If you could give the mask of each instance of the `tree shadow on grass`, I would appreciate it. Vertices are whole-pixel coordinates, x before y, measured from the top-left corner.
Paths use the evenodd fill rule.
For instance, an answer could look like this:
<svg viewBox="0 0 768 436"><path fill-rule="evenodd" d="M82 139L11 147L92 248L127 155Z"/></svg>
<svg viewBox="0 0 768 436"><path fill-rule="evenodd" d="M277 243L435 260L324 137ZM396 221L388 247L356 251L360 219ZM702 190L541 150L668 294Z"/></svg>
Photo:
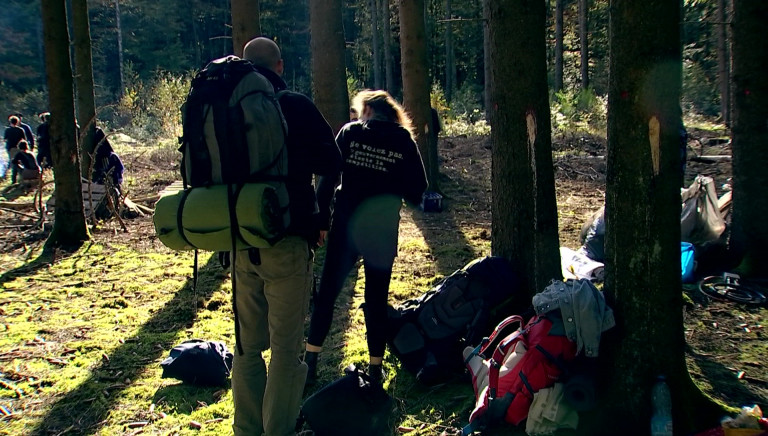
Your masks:
<svg viewBox="0 0 768 436"><path fill-rule="evenodd" d="M306 398L323 387L341 377L343 373L342 362L345 348L347 344L345 337L347 330L351 327L352 314L359 309L354 307L354 298L357 281L363 278L363 270L361 261L358 261L347 276L342 289L336 300L331 327L323 345L323 349L318 364L318 382L313 386L308 386L303 393ZM319 250L316 254L315 264L316 282L318 289L326 250ZM308 335L309 325L312 313L313 303L305 321L305 339Z"/></svg>
<svg viewBox="0 0 768 436"><path fill-rule="evenodd" d="M747 386L748 380L743 381L739 379L733 368L729 368L718 362L711 356L696 352L688 347L687 354L692 357L701 373L699 374L690 373L694 379L703 378L711 387L713 392L719 398L723 399L728 406L734 407L751 406L758 403L762 408L768 406L768 398L750 390Z"/></svg>
<svg viewBox="0 0 768 436"><path fill-rule="evenodd" d="M15 279L26 275L30 275L39 270L52 264L54 260L53 253L43 251L36 259L12 269L0 275L0 285Z"/></svg>
<svg viewBox="0 0 768 436"><path fill-rule="evenodd" d="M443 211L437 212L413 211L413 220L420 229L429 248L439 274L447 276L470 261L480 256L477 246L483 242L474 243L469 240L463 228L469 225L487 225L489 232L480 232L476 238L490 240L490 194L487 187L477 183L471 178L454 169L453 171L444 170L441 174L440 182L443 195ZM478 164L469 162L467 171L484 171Z"/></svg>
<svg viewBox="0 0 768 436"><path fill-rule="evenodd" d="M96 367L92 371L90 377L73 390L57 399L30 434L39 435L71 433L82 434L94 434L105 421L111 409L124 390L134 381L140 378L143 371L150 365L154 365L156 360L172 346L169 340L175 332L191 326L196 319L196 298L209 299L215 291L219 289L226 275L219 273L221 269L216 254L213 254L205 265L200 268L197 293L192 290L192 279L187 280L177 293L145 323L133 337L128 338Z"/></svg>
<svg viewBox="0 0 768 436"><path fill-rule="evenodd" d="M199 403L212 404L218 401L224 392L232 388L229 380L226 386L214 387L210 387L198 386L181 382L165 386L158 389L153 397L153 403L158 404L165 404L176 412L188 415L201 406Z"/></svg>

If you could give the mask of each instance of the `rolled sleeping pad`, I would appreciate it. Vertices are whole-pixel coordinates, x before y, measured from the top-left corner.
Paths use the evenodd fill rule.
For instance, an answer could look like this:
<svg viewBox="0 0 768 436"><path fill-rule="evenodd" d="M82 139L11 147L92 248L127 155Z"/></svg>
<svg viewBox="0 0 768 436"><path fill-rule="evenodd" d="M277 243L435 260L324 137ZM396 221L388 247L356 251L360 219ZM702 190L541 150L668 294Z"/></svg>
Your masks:
<svg viewBox="0 0 768 436"><path fill-rule="evenodd" d="M233 247L228 190L230 185L215 185L208 187L197 187L171 193L163 196L156 202L153 220L157 236L163 244L174 250L186 250L199 249L211 251L230 251ZM266 183L248 183L238 190L233 187L237 228L234 246L238 250L252 247L263 248L270 247L281 238L288 223L288 217L284 207L282 207L275 187Z"/></svg>

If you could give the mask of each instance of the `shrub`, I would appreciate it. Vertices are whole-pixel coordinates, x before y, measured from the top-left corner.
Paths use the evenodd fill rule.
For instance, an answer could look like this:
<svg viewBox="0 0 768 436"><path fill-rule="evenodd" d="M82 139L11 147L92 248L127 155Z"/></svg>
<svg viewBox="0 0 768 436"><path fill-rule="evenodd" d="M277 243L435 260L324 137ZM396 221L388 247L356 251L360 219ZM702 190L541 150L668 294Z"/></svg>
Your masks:
<svg viewBox="0 0 768 436"><path fill-rule="evenodd" d="M181 129L181 119L180 108L185 99L191 84L191 74L178 76L165 72L158 72L152 80L146 84L138 80L132 80L130 85L125 91L118 105L116 112L118 125L123 126L130 135L148 141L155 141L159 138L174 138L180 135Z"/></svg>
<svg viewBox="0 0 768 436"><path fill-rule="evenodd" d="M587 133L596 133L604 132L607 127L607 103L605 97L597 96L591 88L582 90L565 90L555 93L552 97L550 102L553 133L562 133L568 131L579 131Z"/></svg>

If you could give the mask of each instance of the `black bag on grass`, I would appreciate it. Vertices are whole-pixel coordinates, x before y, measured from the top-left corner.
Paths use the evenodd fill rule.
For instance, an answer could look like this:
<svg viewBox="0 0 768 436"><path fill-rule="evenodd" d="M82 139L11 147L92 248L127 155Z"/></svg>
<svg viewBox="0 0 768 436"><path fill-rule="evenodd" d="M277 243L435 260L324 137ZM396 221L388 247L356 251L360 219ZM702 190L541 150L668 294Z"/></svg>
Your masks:
<svg viewBox="0 0 768 436"><path fill-rule="evenodd" d="M207 386L224 386L231 372L233 356L224 343L197 339L192 339L175 346L170 352L170 356L161 362L162 371L162 378L175 378L191 384Z"/></svg>
<svg viewBox="0 0 768 436"><path fill-rule="evenodd" d="M389 333L388 342L391 352L399 358L404 368L415 375L420 382L431 385L445 380L454 372L463 370L463 348L480 340L491 325L495 325L496 319L510 313L521 313L530 306L530 297L522 289L519 272L503 257L485 257L473 261L446 278L431 290L417 298L405 301L399 306L389 308Z"/></svg>
<svg viewBox="0 0 768 436"><path fill-rule="evenodd" d="M380 436L392 434L396 409L394 401L379 384L373 383L368 375L351 364L345 371L346 375L321 389L306 399L301 409L300 424L305 421L316 436Z"/></svg>

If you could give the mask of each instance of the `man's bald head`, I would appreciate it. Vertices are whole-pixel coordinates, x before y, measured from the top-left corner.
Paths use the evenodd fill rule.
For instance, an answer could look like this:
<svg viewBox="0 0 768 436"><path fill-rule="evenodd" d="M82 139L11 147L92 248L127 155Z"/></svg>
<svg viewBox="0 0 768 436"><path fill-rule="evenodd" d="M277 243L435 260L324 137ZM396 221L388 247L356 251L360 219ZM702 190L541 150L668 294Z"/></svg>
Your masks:
<svg viewBox="0 0 768 436"><path fill-rule="evenodd" d="M280 50L276 43L268 38L262 37L258 37L249 41L244 47L243 54L243 58L252 62L254 65L268 69L278 74L282 74L283 70L283 63Z"/></svg>

